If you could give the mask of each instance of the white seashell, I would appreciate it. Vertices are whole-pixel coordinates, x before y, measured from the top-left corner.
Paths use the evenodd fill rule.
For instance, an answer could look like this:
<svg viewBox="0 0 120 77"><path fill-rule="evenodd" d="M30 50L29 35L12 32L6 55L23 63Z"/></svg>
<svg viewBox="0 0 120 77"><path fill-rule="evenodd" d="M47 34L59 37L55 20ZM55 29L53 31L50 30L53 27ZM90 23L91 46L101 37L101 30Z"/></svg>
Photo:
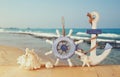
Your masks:
<svg viewBox="0 0 120 77"><path fill-rule="evenodd" d="M53 68L53 64L51 62L47 62L45 65L46 68Z"/></svg>
<svg viewBox="0 0 120 77"><path fill-rule="evenodd" d="M17 62L19 65L20 63L20 67L24 67L23 68L31 70L40 68L41 66L41 61L37 54L33 51L35 50L29 50L27 47L26 49L26 53L23 55L18 57Z"/></svg>

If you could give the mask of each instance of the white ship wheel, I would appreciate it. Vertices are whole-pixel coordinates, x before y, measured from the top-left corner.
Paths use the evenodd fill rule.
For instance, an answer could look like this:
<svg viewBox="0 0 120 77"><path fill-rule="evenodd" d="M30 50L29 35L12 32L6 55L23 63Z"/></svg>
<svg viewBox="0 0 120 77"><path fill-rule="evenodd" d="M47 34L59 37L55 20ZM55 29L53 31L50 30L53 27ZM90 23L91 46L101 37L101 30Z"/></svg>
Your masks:
<svg viewBox="0 0 120 77"><path fill-rule="evenodd" d="M45 55L48 55L53 53L57 58L57 59L54 65L57 66L59 62L60 58L62 61L62 59L67 60L70 67L73 66L73 65L70 58L75 54L76 49L76 45L82 42L84 40L80 40L75 42L70 38L72 34L72 32L74 31L70 30L68 35L67 36L65 35L64 22L64 17L62 17L62 27L63 27L62 31L62 35L61 36L58 30L56 30L56 31L58 38L52 42L51 40L47 40L45 41L51 44L52 44L52 50L48 52L45 53Z"/></svg>

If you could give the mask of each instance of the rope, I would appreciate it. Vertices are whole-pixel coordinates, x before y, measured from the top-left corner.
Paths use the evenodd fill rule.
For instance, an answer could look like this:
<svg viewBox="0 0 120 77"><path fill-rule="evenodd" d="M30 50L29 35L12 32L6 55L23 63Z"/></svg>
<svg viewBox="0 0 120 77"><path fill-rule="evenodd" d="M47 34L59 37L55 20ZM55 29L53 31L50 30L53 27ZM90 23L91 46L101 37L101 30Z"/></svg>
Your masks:
<svg viewBox="0 0 120 77"><path fill-rule="evenodd" d="M83 53L86 54L94 50L98 45L96 42L96 45L86 52ZM89 39L90 41L95 39L99 36L98 35L97 33L96 36L92 38ZM82 51L84 51L83 48Z"/></svg>
<svg viewBox="0 0 120 77"><path fill-rule="evenodd" d="M90 41L97 38L98 36L98 34L96 34L96 36L92 38L89 39Z"/></svg>
<svg viewBox="0 0 120 77"><path fill-rule="evenodd" d="M98 45L97 43L95 46L91 48L88 52L90 52L94 50Z"/></svg>

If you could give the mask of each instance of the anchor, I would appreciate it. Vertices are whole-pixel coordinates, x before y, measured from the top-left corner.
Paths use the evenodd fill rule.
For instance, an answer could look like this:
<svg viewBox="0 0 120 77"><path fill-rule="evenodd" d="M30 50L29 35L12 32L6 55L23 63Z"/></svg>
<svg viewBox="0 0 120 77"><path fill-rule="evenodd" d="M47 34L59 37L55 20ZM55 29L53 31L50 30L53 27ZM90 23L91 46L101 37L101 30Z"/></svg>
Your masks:
<svg viewBox="0 0 120 77"><path fill-rule="evenodd" d="M96 53L97 42L96 44L97 39L96 39L98 34L101 34L102 31L99 29L97 29L97 23L99 19L99 14L98 13L94 11L95 12L88 13L87 15L89 18L89 22L91 25L92 29L88 29L87 32L89 34L91 34L91 40L90 38L91 44L91 46L89 52L90 52L90 56L88 56L90 61L90 65L96 65L103 61L106 57L110 54L112 47L109 43L107 43L104 49L104 52L101 54L97 56ZM81 55L81 54L76 51L76 54Z"/></svg>

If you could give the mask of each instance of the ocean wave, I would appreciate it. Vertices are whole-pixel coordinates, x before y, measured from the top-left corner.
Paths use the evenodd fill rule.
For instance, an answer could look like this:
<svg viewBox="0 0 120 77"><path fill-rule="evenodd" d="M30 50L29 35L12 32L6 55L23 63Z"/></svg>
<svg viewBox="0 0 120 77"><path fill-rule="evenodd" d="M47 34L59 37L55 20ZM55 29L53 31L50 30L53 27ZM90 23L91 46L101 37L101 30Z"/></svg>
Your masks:
<svg viewBox="0 0 120 77"><path fill-rule="evenodd" d="M83 37L75 36L71 36L72 39L80 40L80 39L84 40L88 40L90 38L88 37Z"/></svg>
<svg viewBox="0 0 120 77"><path fill-rule="evenodd" d="M100 36L98 37L102 37L111 38L120 38L120 35L119 34L109 33L103 33L98 35ZM82 32L77 32L76 35L87 36L89 36L89 34Z"/></svg>
<svg viewBox="0 0 120 77"><path fill-rule="evenodd" d="M36 32L19 32L22 33L28 34L38 37L44 37L48 38L52 37L56 37L58 36L52 33L48 33Z"/></svg>
<svg viewBox="0 0 120 77"><path fill-rule="evenodd" d="M23 32L31 35L32 35L36 37L41 37L48 38L52 38L57 37L57 35L52 33L44 33L38 32L40 33L32 32ZM98 38L97 41L100 42L113 42L120 43L120 40L106 39L102 39ZM71 36L72 39L78 40L82 39L83 40L89 40L91 38L87 37L83 37L75 36Z"/></svg>
<svg viewBox="0 0 120 77"><path fill-rule="evenodd" d="M80 35L89 36L89 34L82 32L77 32L76 35Z"/></svg>
<svg viewBox="0 0 120 77"><path fill-rule="evenodd" d="M48 32L50 33L40 32L35 32L31 31L21 30L14 31L12 30L0 29L0 33L1 32L13 33L24 34L31 35L35 37L42 38L40 37L45 38L56 38L57 37L56 33L52 33ZM104 34L100 34L98 38L97 41L98 41L102 42L100 41L108 42L113 42L120 43L120 41L118 40L112 39L108 39L111 38L120 38L120 35L116 34L106 33L102 33ZM89 40L90 39L90 35L86 33L82 32L78 32L75 34L80 36L76 36L74 35L70 37L73 39L79 40L80 39L85 40ZM103 38L99 38L100 37L108 37L107 39Z"/></svg>
<svg viewBox="0 0 120 77"><path fill-rule="evenodd" d="M48 37L46 38L51 37L57 37L57 35L52 33L48 33L40 32L35 32L23 30L16 30L18 31L14 30L10 30L4 29L0 29L0 32L9 33L14 33L23 34L32 35L36 37Z"/></svg>
<svg viewBox="0 0 120 77"><path fill-rule="evenodd" d="M102 33L104 34L99 34L100 37L105 37L116 38L120 38L120 35L119 34L107 33Z"/></svg>
<svg viewBox="0 0 120 77"><path fill-rule="evenodd" d="M0 29L0 32L5 32L5 30L4 29Z"/></svg>

